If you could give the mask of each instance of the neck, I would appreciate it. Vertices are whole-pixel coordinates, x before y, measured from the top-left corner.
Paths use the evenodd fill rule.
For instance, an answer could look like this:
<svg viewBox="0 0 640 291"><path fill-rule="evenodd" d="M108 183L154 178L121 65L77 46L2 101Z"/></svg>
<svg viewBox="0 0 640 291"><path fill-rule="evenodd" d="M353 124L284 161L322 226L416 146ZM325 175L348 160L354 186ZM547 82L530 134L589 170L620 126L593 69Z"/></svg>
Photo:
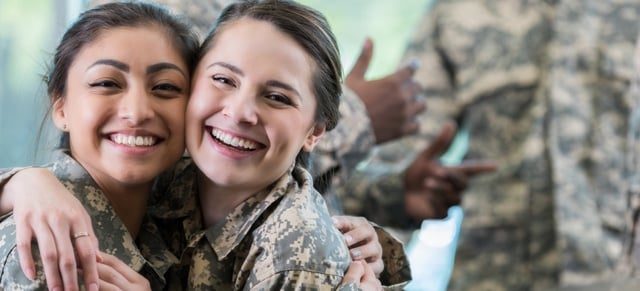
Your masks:
<svg viewBox="0 0 640 291"><path fill-rule="evenodd" d="M206 228L210 227L221 221L233 210L244 201L256 193L258 191L228 187L217 185L200 172L198 174L198 180L199 198L201 206L203 219Z"/></svg>
<svg viewBox="0 0 640 291"><path fill-rule="evenodd" d="M147 203L151 190L151 183L148 183L140 185L124 185L116 183L111 183L112 185L98 183L101 189L102 189L109 200L115 212L124 224L132 237L136 238L139 232L146 210Z"/></svg>

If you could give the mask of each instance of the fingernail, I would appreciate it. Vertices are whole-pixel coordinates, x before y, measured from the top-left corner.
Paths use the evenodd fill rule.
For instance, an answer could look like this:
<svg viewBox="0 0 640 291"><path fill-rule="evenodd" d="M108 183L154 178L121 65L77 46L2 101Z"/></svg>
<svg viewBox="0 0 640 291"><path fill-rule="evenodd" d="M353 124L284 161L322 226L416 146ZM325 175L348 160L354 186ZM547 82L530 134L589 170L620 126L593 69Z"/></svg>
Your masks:
<svg viewBox="0 0 640 291"><path fill-rule="evenodd" d="M408 62L408 67L415 71L416 70L421 66L421 62L417 59L411 59L409 63Z"/></svg>
<svg viewBox="0 0 640 291"><path fill-rule="evenodd" d="M55 287L54 286L53 291L62 291L62 288L60 287Z"/></svg>
<svg viewBox="0 0 640 291"><path fill-rule="evenodd" d="M92 291L97 291L99 290L98 287L97 283L92 283L91 285L90 283L89 290Z"/></svg>
<svg viewBox="0 0 640 291"><path fill-rule="evenodd" d="M33 269L29 269L25 275L31 280L35 280L35 271Z"/></svg>
<svg viewBox="0 0 640 291"><path fill-rule="evenodd" d="M372 41L370 37L367 37L365 40L364 47L366 48L370 48L372 45Z"/></svg>
<svg viewBox="0 0 640 291"><path fill-rule="evenodd" d="M353 240L352 236L348 235L344 235L345 241L348 243L346 244L351 244L351 243Z"/></svg>
<svg viewBox="0 0 640 291"><path fill-rule="evenodd" d="M350 252L353 260L359 259L359 258L361 255L361 251L356 249L357 250L351 250Z"/></svg>

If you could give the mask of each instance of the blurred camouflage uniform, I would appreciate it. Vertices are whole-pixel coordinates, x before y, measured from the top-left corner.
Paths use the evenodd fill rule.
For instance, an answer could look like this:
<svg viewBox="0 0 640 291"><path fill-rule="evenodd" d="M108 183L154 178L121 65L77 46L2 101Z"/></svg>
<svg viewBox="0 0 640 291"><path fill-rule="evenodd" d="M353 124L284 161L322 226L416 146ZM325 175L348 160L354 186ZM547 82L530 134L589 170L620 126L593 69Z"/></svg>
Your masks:
<svg viewBox="0 0 640 291"><path fill-rule="evenodd" d="M177 166L168 195L163 197L150 212L160 222L173 253L181 253L181 264L186 268L176 277L185 278L188 271L188 282L181 284L189 290L291 289L296 288L322 289L334 289L339 285L350 262L349 253L340 233L333 225L322 197L312 188L310 175L303 168L293 167L270 187L242 202L223 221L202 231L202 216L196 198L198 170L187 158ZM177 284L179 280L170 279L172 284Z"/></svg>
<svg viewBox="0 0 640 291"><path fill-rule="evenodd" d="M635 277L640 277L640 175L640 43L637 43L633 60L635 65L633 78L631 87L629 91L629 98L632 108L629 120L628 150L625 162L626 175L629 181L627 190L628 212L625 217L628 225L626 235L627 239L623 252L623 258L619 266L619 273L623 273Z"/></svg>
<svg viewBox="0 0 640 291"><path fill-rule="evenodd" d="M550 148L556 211L556 218L562 252L562 264L561 283L565 285L583 285L612 275L616 264L621 257L628 224L625 220L625 214L629 205L627 194L628 184L625 169L625 154L628 145L629 119L633 103L628 92L634 75L633 58L635 42L638 36L638 21L640 17L640 0L601 1L597 0L573 0L558 2L549 73L543 94L548 95L550 112L548 142Z"/></svg>
<svg viewBox="0 0 640 291"><path fill-rule="evenodd" d="M561 264L561 284L585 284L610 275L621 253L626 225L624 215L627 205L624 155L627 145L628 116L631 102L626 94L632 71L631 65L640 1L560 1L556 4L539 1L513 1L509 5L503 1L440 1L425 19L407 53L408 57L416 56L423 60L423 70L416 73L425 88L429 112L424 115L422 132L425 140L407 139L401 143L383 147L367 168L369 177L387 178L354 183L357 193L376 195L401 192L401 180L388 171L384 173L385 163L404 162L394 168L400 175L408 161L402 156L419 151L445 120L453 120L465 126L470 132L469 159L494 159L500 166L499 172L473 181L465 195L463 204L466 214L452 287L497 289L502 281L507 289L543 288L554 281L555 263ZM558 262L554 241L554 214L562 262ZM549 279L540 285L539 276ZM356 203L345 202L348 208Z"/></svg>
<svg viewBox="0 0 640 291"><path fill-rule="evenodd" d="M555 233L550 167L545 139L546 99L537 93L541 84L551 33L554 6L544 1L459 0L455 1L437 1L425 15L409 46L405 58L417 58L422 64L414 77L421 83L429 110L420 116L420 134L381 146L370 160L360 166L353 182L343 194L346 212L362 215L381 224L406 226L412 221L404 214L403 191L403 173L406 167L439 131L445 122L456 122L469 131L469 150L466 158L495 160L500 166L497 172L471 180L463 200L465 213L451 289L456 290L513 290L546 289L556 284L558 261Z"/></svg>
<svg viewBox="0 0 640 291"><path fill-rule="evenodd" d="M157 226L147 216L143 221L137 238L132 237L111 206L109 200L84 168L65 152L59 151L53 155L54 163L47 167L83 205L91 217L94 231L100 244L101 251L115 256L131 268L148 279L153 290L162 290L165 286L165 274L169 268L178 263L177 258L169 250L158 230ZM0 258L2 269L0 273L0 289L9 290L46 290L45 276L42 267L37 245L31 246L36 265L36 280L32 281L24 275L20 266L16 245L15 219L10 215L0 223ZM11 175L4 175L0 174L1 178L0 185Z"/></svg>

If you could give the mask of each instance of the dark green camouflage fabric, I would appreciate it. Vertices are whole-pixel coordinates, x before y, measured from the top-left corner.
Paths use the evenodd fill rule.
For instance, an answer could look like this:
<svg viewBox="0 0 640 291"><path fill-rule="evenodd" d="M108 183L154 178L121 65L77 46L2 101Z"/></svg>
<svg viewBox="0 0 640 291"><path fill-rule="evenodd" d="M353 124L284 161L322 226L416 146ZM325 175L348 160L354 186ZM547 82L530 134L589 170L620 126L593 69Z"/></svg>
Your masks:
<svg viewBox="0 0 640 291"><path fill-rule="evenodd" d="M111 206L109 200L86 171L72 158L66 152L56 152L53 156L54 161L48 168L83 205L92 219L93 228L99 242L101 251L115 256L121 260L127 265L148 279L153 290L162 290L165 286L165 273L178 262L177 258L170 252L156 226L149 217L145 217L137 238L132 237ZM36 264L36 281L31 281L23 274L19 263L15 238L15 222L12 215L0 223L0 261L2 268L0 272L0 289L9 290L47 290L44 274L37 245L33 245L32 250Z"/></svg>
<svg viewBox="0 0 640 291"><path fill-rule="evenodd" d="M293 168L269 188L251 197L238 206L221 222L203 231L200 211L195 198L197 169L188 159L178 165L167 199L150 212L161 224L172 251L181 254L181 264L186 268L176 277L184 277L188 271L188 279L184 286L189 290L247 290L300 289L323 290L335 289L339 285L350 262L349 253L340 233L333 225L323 199L311 186L311 176L301 168Z"/></svg>

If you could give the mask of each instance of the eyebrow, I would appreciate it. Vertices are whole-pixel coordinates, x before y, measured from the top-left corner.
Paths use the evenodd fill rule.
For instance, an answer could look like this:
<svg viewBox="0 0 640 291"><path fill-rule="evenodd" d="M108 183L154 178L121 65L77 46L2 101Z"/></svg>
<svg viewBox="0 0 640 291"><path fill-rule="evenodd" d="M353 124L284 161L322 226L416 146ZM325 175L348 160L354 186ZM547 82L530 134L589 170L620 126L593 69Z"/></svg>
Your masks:
<svg viewBox="0 0 640 291"><path fill-rule="evenodd" d="M242 76L244 76L244 72L239 68L231 64L224 62L215 62L208 66L207 65L207 69L216 66L221 66L230 70Z"/></svg>
<svg viewBox="0 0 640 291"><path fill-rule="evenodd" d="M301 96L300 93L291 86L283 82L275 80L270 80L266 82L266 85L272 87L277 87L285 90L290 91L298 95L299 96ZM224 62L215 62L208 66L207 65L207 69L211 67L218 66L220 66L228 69L242 76L244 76L244 72L239 68L231 64Z"/></svg>
<svg viewBox="0 0 640 291"><path fill-rule="evenodd" d="M176 65L171 63L163 62L161 63L154 64L148 67L146 71L147 74L151 74L164 70L169 69L176 70L182 74L185 78L187 77L185 73Z"/></svg>
<svg viewBox="0 0 640 291"><path fill-rule="evenodd" d="M120 70L129 73L130 69L129 65L116 60L110 59L100 59L88 67L87 70L95 66L100 65L105 65L112 66ZM151 74L167 69L172 69L176 70L186 77L184 71L174 64L165 62L154 64L146 68L146 74Z"/></svg>
<svg viewBox="0 0 640 291"><path fill-rule="evenodd" d="M86 69L88 70L93 67L99 65L107 65L112 66L122 71L128 72L130 71L130 67L126 64L112 59L100 59L92 64Z"/></svg>

